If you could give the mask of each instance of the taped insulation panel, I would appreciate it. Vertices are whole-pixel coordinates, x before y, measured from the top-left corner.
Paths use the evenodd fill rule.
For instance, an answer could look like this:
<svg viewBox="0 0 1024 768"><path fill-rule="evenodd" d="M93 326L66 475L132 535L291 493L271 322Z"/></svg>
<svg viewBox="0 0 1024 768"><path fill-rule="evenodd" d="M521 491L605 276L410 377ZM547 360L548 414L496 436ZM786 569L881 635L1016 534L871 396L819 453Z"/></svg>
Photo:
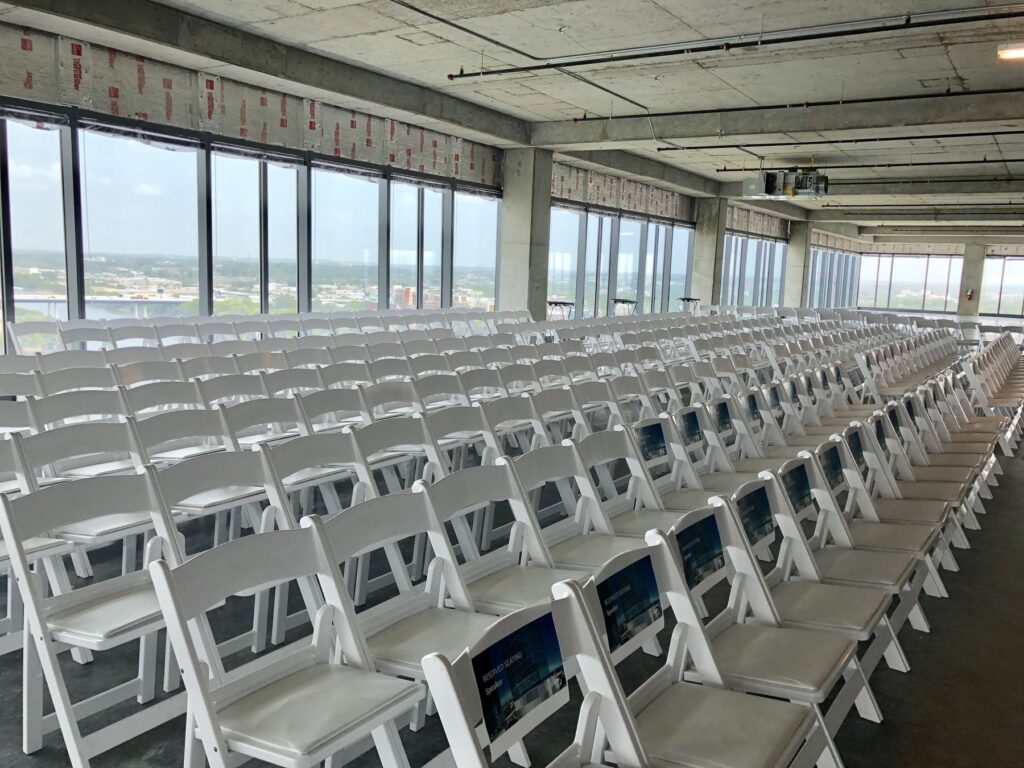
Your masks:
<svg viewBox="0 0 1024 768"><path fill-rule="evenodd" d="M92 58L91 47L88 43L64 37L58 37L59 96L62 103L88 108L92 108L92 87L91 70Z"/></svg>
<svg viewBox="0 0 1024 768"><path fill-rule="evenodd" d="M0 89L9 96L53 103L61 103L57 74L57 40L54 36L32 30L0 25L0 49L4 53L0 58Z"/></svg>
<svg viewBox="0 0 1024 768"><path fill-rule="evenodd" d="M194 106L192 96L195 90L195 74L186 69L149 60L144 57L122 53L116 50L92 46L93 109L115 115L143 121L150 121L183 128L192 128L194 121Z"/></svg>
<svg viewBox="0 0 1024 768"><path fill-rule="evenodd" d="M553 198L581 203L586 201L587 183L587 171L582 169L560 163L554 163L552 170L552 184L551 193Z"/></svg>
<svg viewBox="0 0 1024 768"><path fill-rule="evenodd" d="M619 178L603 174L591 172L588 177L587 203L615 208L619 202Z"/></svg>
<svg viewBox="0 0 1024 768"><path fill-rule="evenodd" d="M618 207L622 210L641 213L647 212L647 199L649 186L641 183L626 179L621 179L619 183L619 203Z"/></svg>
<svg viewBox="0 0 1024 768"><path fill-rule="evenodd" d="M497 186L500 178L500 150L408 124L255 87L208 73L198 72L98 45L0 23L0 95L31 100L42 104L71 105L110 115L217 134L227 137L325 154L331 156Z"/></svg>

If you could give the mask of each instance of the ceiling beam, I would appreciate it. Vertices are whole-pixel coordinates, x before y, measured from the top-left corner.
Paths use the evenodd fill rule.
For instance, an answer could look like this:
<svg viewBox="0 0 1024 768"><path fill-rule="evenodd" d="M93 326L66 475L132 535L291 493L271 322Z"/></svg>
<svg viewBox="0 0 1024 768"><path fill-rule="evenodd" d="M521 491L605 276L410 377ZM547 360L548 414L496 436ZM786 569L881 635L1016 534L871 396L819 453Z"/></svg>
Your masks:
<svg viewBox="0 0 1024 768"><path fill-rule="evenodd" d="M642 156L619 150L607 151L583 151L558 153L572 163L600 171L604 171L663 187L669 188L686 195L704 197L714 197L720 194L720 183L677 167L668 165Z"/></svg>
<svg viewBox="0 0 1024 768"><path fill-rule="evenodd" d="M741 199L732 201L740 207L768 214L793 221L807 221L809 210L785 201L754 199Z"/></svg>
<svg viewBox="0 0 1024 768"><path fill-rule="evenodd" d="M226 65L223 74L247 82L352 108L370 109L385 116L397 117L468 137L500 144L525 145L529 139L529 123L504 113L307 50L275 41L148 0L5 0L5 4L17 7L4 13L3 20L97 42L174 63L182 63L181 56L190 57L184 66L215 62Z"/></svg>
<svg viewBox="0 0 1024 768"><path fill-rule="evenodd" d="M914 178L898 179L848 179L830 178L828 194L825 199L836 197L877 196L893 195L902 196L929 195L964 196L979 194L992 195L1024 195L1024 178L975 178L941 179ZM725 197L742 198L742 182L722 182L721 195Z"/></svg>
<svg viewBox="0 0 1024 768"><path fill-rule="evenodd" d="M873 235L873 242L877 244L909 244L913 243L930 244L960 244L969 245L973 244L990 245L1015 245L1024 244L1024 235L1016 236L981 234L971 235Z"/></svg>
<svg viewBox="0 0 1024 768"><path fill-rule="evenodd" d="M530 142L535 146L561 150L595 148L622 148L634 145L699 138L754 137L761 135L792 135L811 133L979 123L1024 120L1024 92L992 94L953 94L904 99L882 99L851 104L798 105L623 117L617 118L555 121L533 124Z"/></svg>

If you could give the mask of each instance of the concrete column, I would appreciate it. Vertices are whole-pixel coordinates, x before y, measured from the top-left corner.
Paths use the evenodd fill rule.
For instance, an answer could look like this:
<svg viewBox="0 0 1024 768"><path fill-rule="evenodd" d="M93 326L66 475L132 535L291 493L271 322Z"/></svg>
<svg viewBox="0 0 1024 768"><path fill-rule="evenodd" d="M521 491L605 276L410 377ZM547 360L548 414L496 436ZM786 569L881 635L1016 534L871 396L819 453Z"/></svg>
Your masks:
<svg viewBox="0 0 1024 768"><path fill-rule="evenodd" d="M695 200L695 227L691 295L700 299L702 303L720 304L726 220L727 202L724 198L699 198Z"/></svg>
<svg viewBox="0 0 1024 768"><path fill-rule="evenodd" d="M504 152L502 211L500 230L497 307L501 310L515 310L528 309L537 321L546 317L546 311L550 224L552 151L537 149L511 149Z"/></svg>
<svg viewBox="0 0 1024 768"><path fill-rule="evenodd" d="M981 287L987 246L983 244L969 244L965 246L960 286L960 291L956 314L964 316L978 316L981 297ZM973 300L967 300L966 294L969 289L973 290Z"/></svg>
<svg viewBox="0 0 1024 768"><path fill-rule="evenodd" d="M808 222L794 221L790 223L790 237L788 243L786 260L785 283L781 306L792 307L806 306L808 282L808 273L810 265L810 226Z"/></svg>

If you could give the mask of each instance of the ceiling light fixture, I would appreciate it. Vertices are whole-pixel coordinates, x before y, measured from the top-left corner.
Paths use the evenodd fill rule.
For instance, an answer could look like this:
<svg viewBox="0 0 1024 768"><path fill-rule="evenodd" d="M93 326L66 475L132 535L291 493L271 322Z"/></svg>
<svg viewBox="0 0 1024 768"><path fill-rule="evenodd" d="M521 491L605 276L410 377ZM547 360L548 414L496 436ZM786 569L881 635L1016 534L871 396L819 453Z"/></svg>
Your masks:
<svg viewBox="0 0 1024 768"><path fill-rule="evenodd" d="M1024 60L1024 41L1017 41L1019 42L1000 44L998 48L997 57L1001 60Z"/></svg>

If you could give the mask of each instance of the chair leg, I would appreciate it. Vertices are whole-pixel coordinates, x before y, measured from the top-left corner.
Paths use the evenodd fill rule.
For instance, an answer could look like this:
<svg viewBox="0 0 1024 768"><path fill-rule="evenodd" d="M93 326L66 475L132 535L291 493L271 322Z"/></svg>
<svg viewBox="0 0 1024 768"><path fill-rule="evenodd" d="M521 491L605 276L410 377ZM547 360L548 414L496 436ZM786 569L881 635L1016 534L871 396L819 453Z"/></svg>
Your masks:
<svg viewBox="0 0 1024 768"><path fill-rule="evenodd" d="M816 768L844 768L844 764L841 758L832 736L828 731L823 714L819 704L812 705L817 721L817 726L820 731L825 742L825 747L815 763Z"/></svg>
<svg viewBox="0 0 1024 768"><path fill-rule="evenodd" d="M138 672L139 690L136 701L140 704L145 704L153 700L155 696L157 673L157 647L158 633L154 632L139 638L139 667Z"/></svg>
<svg viewBox="0 0 1024 768"><path fill-rule="evenodd" d="M203 743L195 736L195 723L190 709L186 714L184 755L183 768L205 768L206 762Z"/></svg>
<svg viewBox="0 0 1024 768"><path fill-rule="evenodd" d="M880 708L869 683L857 658L853 658L851 662L853 668L853 674L860 678L862 685L854 703L860 716L865 719L877 723L882 723L883 717Z"/></svg>
<svg viewBox="0 0 1024 768"><path fill-rule="evenodd" d="M83 548L77 547L71 552L71 559L77 576L82 579L87 579L92 578L93 573L87 552Z"/></svg>
<svg viewBox="0 0 1024 768"><path fill-rule="evenodd" d="M890 639L884 650L883 655L887 665L892 670L904 673L909 672L910 668L909 662L888 618L884 617L879 625L878 632L884 631L889 635Z"/></svg>
<svg viewBox="0 0 1024 768"><path fill-rule="evenodd" d="M383 768L409 768L409 763L396 726L391 720L372 730L372 736Z"/></svg>

